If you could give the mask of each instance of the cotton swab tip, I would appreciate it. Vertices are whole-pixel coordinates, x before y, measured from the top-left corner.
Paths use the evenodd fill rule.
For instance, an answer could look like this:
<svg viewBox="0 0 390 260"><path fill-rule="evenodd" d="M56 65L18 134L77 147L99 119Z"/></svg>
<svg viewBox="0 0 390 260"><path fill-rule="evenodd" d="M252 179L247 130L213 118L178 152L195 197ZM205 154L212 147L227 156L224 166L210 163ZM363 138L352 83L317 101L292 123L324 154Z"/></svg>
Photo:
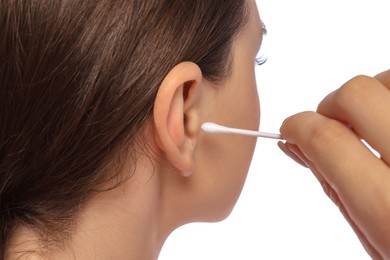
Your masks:
<svg viewBox="0 0 390 260"><path fill-rule="evenodd" d="M216 133L221 131L221 127L223 127L214 123L208 122L204 123L203 123L201 127L203 131L211 133Z"/></svg>
<svg viewBox="0 0 390 260"><path fill-rule="evenodd" d="M215 123L209 122L205 122L207 123L203 123L201 127L203 131L210 133L216 133L235 134L248 136L261 137L275 139L283 139L280 134L269 133L243 129L233 128L219 125Z"/></svg>

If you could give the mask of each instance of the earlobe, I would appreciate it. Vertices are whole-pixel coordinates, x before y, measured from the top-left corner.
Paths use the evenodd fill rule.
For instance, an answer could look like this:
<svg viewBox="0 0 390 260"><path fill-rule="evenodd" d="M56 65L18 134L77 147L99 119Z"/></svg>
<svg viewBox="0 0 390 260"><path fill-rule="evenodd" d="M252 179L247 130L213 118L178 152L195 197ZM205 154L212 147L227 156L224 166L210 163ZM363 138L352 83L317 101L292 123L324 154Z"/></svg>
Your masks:
<svg viewBox="0 0 390 260"><path fill-rule="evenodd" d="M167 160L184 176L188 176L192 174L194 166L193 157L198 132L200 128L200 123L198 109L199 100L201 97L202 75L200 68L196 64L189 62L184 62L175 66L167 75L164 79L160 87L156 97L153 114L156 134L158 139L157 145L165 155Z"/></svg>

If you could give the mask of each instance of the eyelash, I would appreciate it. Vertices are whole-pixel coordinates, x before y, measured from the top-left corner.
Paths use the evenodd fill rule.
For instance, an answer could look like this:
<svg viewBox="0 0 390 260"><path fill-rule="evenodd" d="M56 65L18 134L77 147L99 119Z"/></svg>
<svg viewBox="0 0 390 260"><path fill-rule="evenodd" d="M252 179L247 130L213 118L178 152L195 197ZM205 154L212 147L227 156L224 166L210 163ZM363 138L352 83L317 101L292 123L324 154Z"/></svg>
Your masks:
<svg viewBox="0 0 390 260"><path fill-rule="evenodd" d="M255 61L256 65L259 66L260 66L266 63L267 59L267 57L263 55L261 56L256 58Z"/></svg>

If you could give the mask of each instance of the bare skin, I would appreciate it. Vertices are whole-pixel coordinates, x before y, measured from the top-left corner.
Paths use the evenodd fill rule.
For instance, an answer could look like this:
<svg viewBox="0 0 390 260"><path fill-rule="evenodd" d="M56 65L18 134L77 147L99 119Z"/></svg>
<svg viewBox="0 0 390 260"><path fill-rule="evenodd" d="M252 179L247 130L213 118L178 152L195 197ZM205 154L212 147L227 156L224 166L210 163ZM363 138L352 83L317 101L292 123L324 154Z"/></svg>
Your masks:
<svg viewBox="0 0 390 260"><path fill-rule="evenodd" d="M316 112L303 112L288 118L281 127L281 132L287 144L279 143L281 149L298 162L310 168L323 187L325 192L339 208L352 227L370 256L374 259L390 259L390 133L390 71L386 71L374 77L358 76L345 83L341 88L331 93L320 103ZM379 158L361 142L361 138L365 141L380 154Z"/></svg>
<svg viewBox="0 0 390 260"><path fill-rule="evenodd" d="M222 136L216 137L201 132L201 124L207 120L238 127L256 130L259 126L260 110L254 72L255 60L262 41L262 28L256 5L254 0L248 0L251 19L247 27L242 30L234 40L232 53L233 61L231 74L222 85L214 86L204 78L200 69L196 64L189 62L178 63L166 76L159 89L154 106L153 117L146 127L144 135L153 158L143 155L138 158L136 170L130 179L117 188L97 195L89 200L81 209L76 219L76 224L70 239L54 246L40 244L33 230L21 227L17 229L10 242L7 259L135 259L157 259L160 251L169 234L181 225L195 221L218 221L227 217L233 208L242 190L255 147L256 142L255 138ZM131 165L125 165L124 170L129 169Z"/></svg>

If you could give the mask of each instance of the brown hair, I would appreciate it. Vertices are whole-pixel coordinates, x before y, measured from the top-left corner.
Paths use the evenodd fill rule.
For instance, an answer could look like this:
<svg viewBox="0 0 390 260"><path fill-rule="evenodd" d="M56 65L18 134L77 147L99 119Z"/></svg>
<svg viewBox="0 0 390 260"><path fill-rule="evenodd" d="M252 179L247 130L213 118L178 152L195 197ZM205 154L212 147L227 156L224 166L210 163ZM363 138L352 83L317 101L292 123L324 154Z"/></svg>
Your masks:
<svg viewBox="0 0 390 260"><path fill-rule="evenodd" d="M98 185L117 177L117 171L103 169L112 168L114 155L119 153L132 144L152 112L156 92L166 74L177 64L183 61L191 61L199 65L205 78L214 82L222 80L228 75L232 39L246 23L246 9L245 0L67 0L1 0L0 5L0 232L0 255L4 257L8 240L17 224L27 225L43 235L58 232L63 234L78 208L95 190Z"/></svg>

